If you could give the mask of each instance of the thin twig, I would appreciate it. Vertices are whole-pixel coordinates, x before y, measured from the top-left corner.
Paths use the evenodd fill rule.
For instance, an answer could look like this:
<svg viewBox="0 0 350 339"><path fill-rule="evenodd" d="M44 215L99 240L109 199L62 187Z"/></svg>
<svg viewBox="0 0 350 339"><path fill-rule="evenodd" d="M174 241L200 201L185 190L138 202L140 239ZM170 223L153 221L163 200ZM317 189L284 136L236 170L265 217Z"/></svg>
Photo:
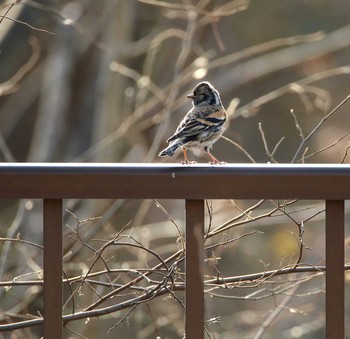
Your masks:
<svg viewBox="0 0 350 339"><path fill-rule="evenodd" d="M221 136L221 138L227 141L233 145L247 157L252 163L256 163L256 162L250 154L241 146L237 143L235 142L231 139L225 136Z"/></svg>
<svg viewBox="0 0 350 339"><path fill-rule="evenodd" d="M344 100L339 103L336 107L323 117L320 121L308 135L303 139L294 155L294 156L291 162L294 163L299 154L301 150L304 146L307 141L313 136L326 121L330 118L350 99L350 95L348 95Z"/></svg>
<svg viewBox="0 0 350 339"><path fill-rule="evenodd" d="M292 297L294 292L295 293L299 286L300 285L296 285L292 290L291 294L286 296L283 300L263 323L260 327L257 333L255 334L254 339L258 339L262 337L263 334L266 330L284 309Z"/></svg>
<svg viewBox="0 0 350 339"><path fill-rule="evenodd" d="M304 140L305 138L304 133L300 125L297 117L293 109L290 109L290 112L294 119L295 125L297 130L298 130L300 138L302 139L300 140Z"/></svg>
<svg viewBox="0 0 350 339"><path fill-rule="evenodd" d="M262 123L259 123L258 126L260 132L264 147L266 155L267 155L271 162L276 163L278 162L274 159L274 158L268 147L267 142L265 135L265 134L262 127Z"/></svg>
<svg viewBox="0 0 350 339"><path fill-rule="evenodd" d="M1 236L0 241L2 241L7 242L5 241L16 242L21 243L33 246L38 248L42 250L43 248L44 247L38 244L34 243L33 242L21 239L19 237L15 238L2 238Z"/></svg>
<svg viewBox="0 0 350 339"><path fill-rule="evenodd" d="M350 135L350 131L349 131L330 144L314 152L307 155L306 154L306 153L308 150L307 146L300 160L299 158L297 161L301 161L301 163L305 163L305 159L309 158L323 152L339 144L340 140L341 141Z"/></svg>
<svg viewBox="0 0 350 339"><path fill-rule="evenodd" d="M350 150L350 145L348 145L345 150L344 154L340 162L340 164L343 164L344 163L348 153L349 148Z"/></svg>
<svg viewBox="0 0 350 339"><path fill-rule="evenodd" d="M6 16L7 15L0 15L0 24L3 19L4 19L26 26L35 31L46 33L51 35L55 35L55 33L47 30L35 27L24 21L23 21L16 19L11 18Z"/></svg>
<svg viewBox="0 0 350 339"><path fill-rule="evenodd" d="M107 333L109 333L117 327L118 327L118 325L122 323L130 314L139 304L135 304L135 305L131 307L123 317L119 320L118 321L115 325L108 329Z"/></svg>
<svg viewBox="0 0 350 339"><path fill-rule="evenodd" d="M22 66L18 70L9 80L0 84L0 96L7 95L12 93L16 91L21 81L34 67L38 61L40 57L40 47L38 39L32 36L29 40L32 50L32 54L27 62Z"/></svg>
<svg viewBox="0 0 350 339"><path fill-rule="evenodd" d="M179 227L175 221L168 212L156 199L152 199L152 200L158 208L162 211L175 227L178 234L178 240L180 241L182 250L186 249L185 248L185 244L184 237L179 228Z"/></svg>
<svg viewBox="0 0 350 339"><path fill-rule="evenodd" d="M5 12L3 16L0 16L0 25L3 21L5 17L6 18L9 13L14 6L18 4L20 4L18 3L22 0L14 0L8 7Z"/></svg>

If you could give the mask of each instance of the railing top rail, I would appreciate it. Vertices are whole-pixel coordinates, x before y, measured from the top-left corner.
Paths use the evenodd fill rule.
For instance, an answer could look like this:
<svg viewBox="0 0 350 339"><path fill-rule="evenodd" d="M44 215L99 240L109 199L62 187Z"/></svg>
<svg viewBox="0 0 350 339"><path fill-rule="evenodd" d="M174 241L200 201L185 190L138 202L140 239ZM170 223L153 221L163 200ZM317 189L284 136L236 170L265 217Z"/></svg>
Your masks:
<svg viewBox="0 0 350 339"><path fill-rule="evenodd" d="M350 199L350 165L340 164L309 164L305 165L295 164L229 164L217 166L205 164L188 165L174 164L79 163L0 163L0 198L133 198L196 199L250 199L265 198L282 199L287 198L310 199Z"/></svg>
<svg viewBox="0 0 350 339"><path fill-rule="evenodd" d="M130 168L142 170L159 170L172 168L183 169L194 169L198 170L203 169L218 169L222 168L230 170L235 169L272 169L276 171L287 169L301 171L318 171L339 170L343 169L346 171L350 171L350 164L337 164L323 163L319 164L315 163L311 164L300 164L280 163L276 164L272 163L229 163L218 165L212 165L208 163L185 164L177 163L105 163L87 163L77 162L73 163L65 162L12 162L0 162L0 171L2 172L11 169L17 169L20 171L24 171L42 169L59 171L58 170L88 169L96 171L107 169L130 169Z"/></svg>

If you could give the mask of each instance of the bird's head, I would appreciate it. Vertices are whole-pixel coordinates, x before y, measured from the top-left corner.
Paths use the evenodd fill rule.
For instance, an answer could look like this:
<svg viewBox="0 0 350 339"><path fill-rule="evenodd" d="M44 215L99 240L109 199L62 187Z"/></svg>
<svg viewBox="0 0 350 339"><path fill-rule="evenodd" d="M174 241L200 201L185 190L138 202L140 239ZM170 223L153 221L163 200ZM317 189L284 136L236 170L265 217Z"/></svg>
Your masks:
<svg viewBox="0 0 350 339"><path fill-rule="evenodd" d="M193 92L186 97L192 100L193 100L193 104L196 106L203 105L218 105L222 106L222 105L219 93L210 83L205 81L200 83L194 87Z"/></svg>

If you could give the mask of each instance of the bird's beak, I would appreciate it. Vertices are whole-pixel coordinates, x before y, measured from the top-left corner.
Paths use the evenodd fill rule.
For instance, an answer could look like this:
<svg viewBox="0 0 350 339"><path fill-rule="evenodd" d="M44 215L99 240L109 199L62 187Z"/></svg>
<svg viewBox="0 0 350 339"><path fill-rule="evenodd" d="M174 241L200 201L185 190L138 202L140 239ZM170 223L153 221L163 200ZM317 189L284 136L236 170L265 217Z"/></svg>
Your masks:
<svg viewBox="0 0 350 339"><path fill-rule="evenodd" d="M185 97L192 100L193 100L194 97L193 94L189 94Z"/></svg>

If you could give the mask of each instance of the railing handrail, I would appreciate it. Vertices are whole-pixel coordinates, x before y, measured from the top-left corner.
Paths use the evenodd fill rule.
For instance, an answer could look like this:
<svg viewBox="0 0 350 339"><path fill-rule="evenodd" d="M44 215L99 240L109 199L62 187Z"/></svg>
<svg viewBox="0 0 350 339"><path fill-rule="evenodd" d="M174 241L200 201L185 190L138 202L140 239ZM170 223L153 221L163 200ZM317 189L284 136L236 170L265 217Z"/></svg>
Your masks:
<svg viewBox="0 0 350 339"><path fill-rule="evenodd" d="M36 320L36 323L44 322L44 336L51 339L62 337L62 200L69 198L94 199L102 198L143 199L182 199L186 201L186 339L204 338L203 324L204 320L203 251L204 247L204 199L314 199L326 201L326 333L327 339L338 339L344 336L344 200L350 200L350 165L300 164L263 164L189 165L171 164L57 163L1 163L0 168L0 199L27 198L43 199L44 239L44 319ZM8 326L0 324L0 329L7 330Z"/></svg>
<svg viewBox="0 0 350 339"><path fill-rule="evenodd" d="M126 198L136 199L143 198L186 199L254 199L261 198L280 199L287 198L310 199L350 199L350 165L301 164L233 164L219 165L200 164L192 165L170 164L160 164L70 163L1 163L0 168L0 198ZM157 180L150 185L149 176L156 176Z"/></svg>

